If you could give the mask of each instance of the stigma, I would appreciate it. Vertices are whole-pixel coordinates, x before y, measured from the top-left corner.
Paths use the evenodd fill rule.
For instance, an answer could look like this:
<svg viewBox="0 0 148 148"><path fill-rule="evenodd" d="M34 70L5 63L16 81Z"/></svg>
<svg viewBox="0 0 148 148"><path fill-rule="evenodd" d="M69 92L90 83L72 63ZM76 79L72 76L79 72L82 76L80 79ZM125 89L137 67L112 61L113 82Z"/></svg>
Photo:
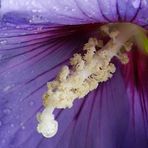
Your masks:
<svg viewBox="0 0 148 148"><path fill-rule="evenodd" d="M83 49L83 54L75 53L69 62L69 67L68 65L62 66L61 70L53 81L47 83L48 90L43 97L43 101L44 109L42 113L38 113L37 117L38 121L37 131L47 138L53 137L57 133L58 129L58 122L56 121L53 113L54 109L60 109L71 108L75 99L79 99L83 98L90 92L97 88L100 83L108 81L112 77L116 70L115 65L111 61L115 56L124 64L128 63L128 58L127 53L131 48L132 44L128 42L127 37L121 38L121 34L119 30L110 31L108 26L103 26L101 29L107 34L108 34L110 38L109 42L105 45L103 45L103 41L99 40L96 38L89 38L88 42L84 45ZM124 52L123 50L124 47Z"/></svg>

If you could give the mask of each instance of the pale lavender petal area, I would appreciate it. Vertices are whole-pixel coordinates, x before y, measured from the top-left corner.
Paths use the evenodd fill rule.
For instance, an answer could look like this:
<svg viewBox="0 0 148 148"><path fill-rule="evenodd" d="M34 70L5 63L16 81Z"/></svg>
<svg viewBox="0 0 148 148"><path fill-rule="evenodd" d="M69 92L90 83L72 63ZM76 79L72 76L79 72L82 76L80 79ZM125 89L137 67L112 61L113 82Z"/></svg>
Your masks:
<svg viewBox="0 0 148 148"><path fill-rule="evenodd" d="M1 0L1 7L0 11L1 15L1 18L3 21L8 20L6 21L33 23L45 23L68 24L82 24L95 23L118 22L132 22L147 27L148 23L148 16L146 12L148 11L148 1L146 0L91 0L64 0L60 1L56 0L16 0Z"/></svg>

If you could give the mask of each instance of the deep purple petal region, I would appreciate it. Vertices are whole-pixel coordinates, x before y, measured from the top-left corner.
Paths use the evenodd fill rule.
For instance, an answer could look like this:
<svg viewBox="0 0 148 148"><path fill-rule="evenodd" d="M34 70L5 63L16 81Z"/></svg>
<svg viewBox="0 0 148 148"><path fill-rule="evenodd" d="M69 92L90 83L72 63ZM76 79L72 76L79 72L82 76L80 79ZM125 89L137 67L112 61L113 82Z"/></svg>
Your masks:
<svg viewBox="0 0 148 148"><path fill-rule="evenodd" d="M129 54L130 60L129 64L124 68L124 77L127 84L127 91L129 96L130 114L130 125L129 129L131 129L129 133L128 132L128 137L127 137L131 143L132 144L128 146L131 146L135 140L138 148L141 146L144 147L148 146L147 137L148 139L148 77L147 79L148 71L148 56L142 53L141 52L141 51L135 49L134 51ZM133 131L135 132L130 132ZM131 137L133 138L128 138Z"/></svg>

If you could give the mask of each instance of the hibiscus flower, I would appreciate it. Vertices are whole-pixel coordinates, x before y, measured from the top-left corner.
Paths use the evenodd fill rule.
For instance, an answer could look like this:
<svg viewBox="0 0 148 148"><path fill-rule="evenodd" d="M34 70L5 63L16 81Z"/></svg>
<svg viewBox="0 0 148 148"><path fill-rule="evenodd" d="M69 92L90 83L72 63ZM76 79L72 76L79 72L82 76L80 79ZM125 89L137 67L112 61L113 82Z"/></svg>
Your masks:
<svg viewBox="0 0 148 148"><path fill-rule="evenodd" d="M148 0L64 0L60 1L56 0L1 0L0 3L0 95L0 148L96 148L148 148L148 142L148 57L147 52L148 47L146 33L148 26ZM88 52L83 50L93 39L98 43L94 47L95 53L102 51L106 51L106 46L111 40L116 46L120 41L124 41L122 49L126 54L125 59L128 60L124 66L125 61L122 56L116 55L109 60L107 64L111 62L113 67L108 70L107 76L105 80L99 81L99 85L95 88L84 94L81 99L76 99L69 108L64 108L68 106L58 104L53 111L52 117L58 125L56 132L49 138L38 128L41 122L40 116L37 122L37 116L38 112L42 112L50 103L49 94L47 86L47 82L53 82L63 66L68 65L76 53L87 62L88 58L84 57ZM68 69L73 71L74 68L71 63ZM58 90L56 85L56 89L52 90L53 94ZM44 96L44 102L42 97L45 93L48 99ZM130 52L126 49L130 46ZM48 121L43 125L49 125ZM101 29L104 25L106 29ZM131 47L128 43L133 43ZM77 83L73 80L73 84Z"/></svg>

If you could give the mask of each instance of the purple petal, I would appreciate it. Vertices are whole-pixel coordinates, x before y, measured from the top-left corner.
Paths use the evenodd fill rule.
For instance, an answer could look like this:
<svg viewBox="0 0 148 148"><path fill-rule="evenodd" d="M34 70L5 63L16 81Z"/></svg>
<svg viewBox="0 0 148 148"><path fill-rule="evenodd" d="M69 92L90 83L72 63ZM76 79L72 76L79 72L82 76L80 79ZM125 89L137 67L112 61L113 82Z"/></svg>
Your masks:
<svg viewBox="0 0 148 148"><path fill-rule="evenodd" d="M0 62L0 109L0 146L5 148L15 147L13 148L22 147L27 144L28 144L34 148L40 141L42 137L36 131L36 127L37 123L36 118L36 113L41 109L42 105L42 96L46 89L46 83L55 77L61 66L65 63L80 44L82 44L85 38L77 36L77 33L74 33L75 31L74 27L58 27L60 28L52 27L40 27L21 28L7 27L2 29L0 33L0 53L1 57ZM79 37L79 41L74 39ZM74 32L72 37L71 32Z"/></svg>
<svg viewBox="0 0 148 148"><path fill-rule="evenodd" d="M83 24L94 23L117 22L133 22L142 26L146 26L148 25L147 14L146 16L148 9L148 4L147 0L104 0L90 0L92 1L86 0L70 0L58 1L58 2L54 0L43 0L45 1L39 0L10 0L2 0L1 5L1 17L4 22L11 22L19 24L22 23L45 23L68 24Z"/></svg>
<svg viewBox="0 0 148 148"><path fill-rule="evenodd" d="M128 126L129 116L128 103L128 99L124 84L123 79L119 70L118 70L115 75L111 80L106 83L100 85L97 90L92 92L85 98L81 100L77 100L73 108L69 110L63 112L59 115L58 119L60 124L59 130L57 135L53 138L49 140L45 139L40 142L39 148L45 147L48 145L49 148L87 148L91 148L89 147L96 148L113 148L117 146L120 147L124 144L126 135L126 131ZM76 104L82 102L80 108ZM74 110L75 114L71 114Z"/></svg>
<svg viewBox="0 0 148 148"><path fill-rule="evenodd" d="M126 79L127 85L127 90L130 100L129 99L130 111L130 117L129 128L127 136L127 138L130 144L128 146L130 147L135 144L135 147L139 148L140 147L144 147L144 148L148 146L148 140L147 142L148 136L148 76L148 56L142 53L141 54L139 50L136 51L136 50L129 54L130 59L130 63L125 67L124 71L126 75L124 75Z"/></svg>

